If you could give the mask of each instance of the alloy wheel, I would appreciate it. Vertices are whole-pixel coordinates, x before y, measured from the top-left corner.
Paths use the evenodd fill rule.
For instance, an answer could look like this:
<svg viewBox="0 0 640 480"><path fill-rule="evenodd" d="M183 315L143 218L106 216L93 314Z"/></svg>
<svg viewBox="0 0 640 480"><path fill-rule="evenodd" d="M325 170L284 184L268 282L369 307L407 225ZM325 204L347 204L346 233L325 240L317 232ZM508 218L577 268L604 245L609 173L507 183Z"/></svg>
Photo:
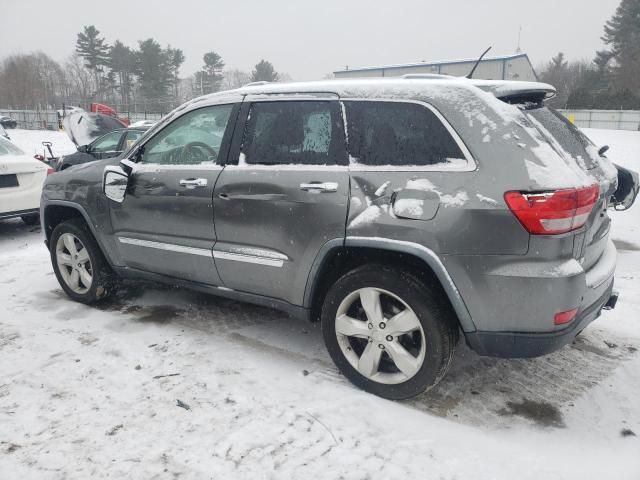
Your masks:
<svg viewBox="0 0 640 480"><path fill-rule="evenodd" d="M84 294L90 289L93 281L93 270L88 251L79 238L70 233L63 233L58 239L56 245L56 259L59 270L62 277L67 286L74 292L78 294Z"/></svg>
<svg viewBox="0 0 640 480"><path fill-rule="evenodd" d="M335 321L335 331L342 354L357 371L368 379L382 384L397 384L405 382L417 374L424 362L426 349L424 329L414 311L399 296L382 289L369 287L354 291L343 300L337 310Z"/></svg>

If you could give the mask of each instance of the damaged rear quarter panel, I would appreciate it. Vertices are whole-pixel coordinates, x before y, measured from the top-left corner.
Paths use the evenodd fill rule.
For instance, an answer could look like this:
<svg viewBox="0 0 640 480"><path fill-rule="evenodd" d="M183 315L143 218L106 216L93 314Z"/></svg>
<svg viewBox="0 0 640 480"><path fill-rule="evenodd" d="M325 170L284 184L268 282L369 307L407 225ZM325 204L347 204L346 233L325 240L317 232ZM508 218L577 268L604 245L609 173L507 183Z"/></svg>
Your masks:
<svg viewBox="0 0 640 480"><path fill-rule="evenodd" d="M470 255L493 254L526 254L528 247L528 235L505 205L501 195L496 198L490 198L484 189L478 190L479 172L416 172L388 171L358 171L351 174L351 196L347 227L347 236L379 237L418 243L441 255L452 254ZM399 199L410 200L413 192L425 193L416 196L418 201L422 200L423 215L408 215L416 218L400 218L394 211L393 201ZM424 215L424 210L435 210L435 214L431 220L429 214ZM437 202L436 209L430 202ZM412 214L422 213L416 209ZM477 195L480 190L483 195Z"/></svg>

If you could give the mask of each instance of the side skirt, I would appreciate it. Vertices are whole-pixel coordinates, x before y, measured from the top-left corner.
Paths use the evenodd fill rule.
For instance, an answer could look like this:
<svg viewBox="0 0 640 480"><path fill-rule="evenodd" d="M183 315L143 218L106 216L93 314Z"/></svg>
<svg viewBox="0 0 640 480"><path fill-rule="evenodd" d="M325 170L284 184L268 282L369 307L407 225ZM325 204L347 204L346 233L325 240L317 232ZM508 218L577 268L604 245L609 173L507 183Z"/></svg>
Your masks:
<svg viewBox="0 0 640 480"><path fill-rule="evenodd" d="M199 291L221 297L279 310L298 320L310 321L310 310L306 308L288 303L277 299L229 289L225 287L209 285L176 278L165 275L124 267L112 267L115 272L122 278L148 280L166 284L175 285L192 290Z"/></svg>

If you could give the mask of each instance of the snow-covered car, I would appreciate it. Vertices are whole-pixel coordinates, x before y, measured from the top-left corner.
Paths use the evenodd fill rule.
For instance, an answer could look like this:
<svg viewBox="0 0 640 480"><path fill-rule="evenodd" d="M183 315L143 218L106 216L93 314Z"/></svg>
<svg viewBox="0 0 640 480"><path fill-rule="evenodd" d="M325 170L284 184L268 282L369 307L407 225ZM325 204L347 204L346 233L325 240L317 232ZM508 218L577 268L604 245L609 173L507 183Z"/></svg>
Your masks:
<svg viewBox="0 0 640 480"><path fill-rule="evenodd" d="M0 136L0 219L19 217L30 226L39 222L39 212L40 198L44 181L49 173L53 171L44 163L35 159L4 138Z"/></svg>
<svg viewBox="0 0 640 480"><path fill-rule="evenodd" d="M0 115L0 125L5 128L9 129L10 128L16 128L17 126L17 121L8 116L2 115Z"/></svg>
<svg viewBox="0 0 640 480"><path fill-rule="evenodd" d="M0 125L0 137L6 138L6 139L10 140L10 138L7 132L1 124Z"/></svg>

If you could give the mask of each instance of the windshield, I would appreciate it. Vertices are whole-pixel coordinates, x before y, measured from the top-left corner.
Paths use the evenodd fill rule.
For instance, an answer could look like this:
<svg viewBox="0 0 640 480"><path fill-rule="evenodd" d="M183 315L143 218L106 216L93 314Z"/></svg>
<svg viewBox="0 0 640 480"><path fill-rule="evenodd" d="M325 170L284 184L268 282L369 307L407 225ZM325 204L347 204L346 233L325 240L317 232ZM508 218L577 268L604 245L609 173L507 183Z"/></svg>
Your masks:
<svg viewBox="0 0 640 480"><path fill-rule="evenodd" d="M561 114L552 108L546 107L542 107L523 111L538 128L544 136L548 138L549 142L561 155L565 153L577 161L582 168L589 170L597 166L597 159L593 158L589 151L595 148L594 144L574 125L570 122Z"/></svg>
<svg viewBox="0 0 640 480"><path fill-rule="evenodd" d="M20 149L9 141L4 138L0 137L0 156L9 155L25 155L25 153Z"/></svg>

